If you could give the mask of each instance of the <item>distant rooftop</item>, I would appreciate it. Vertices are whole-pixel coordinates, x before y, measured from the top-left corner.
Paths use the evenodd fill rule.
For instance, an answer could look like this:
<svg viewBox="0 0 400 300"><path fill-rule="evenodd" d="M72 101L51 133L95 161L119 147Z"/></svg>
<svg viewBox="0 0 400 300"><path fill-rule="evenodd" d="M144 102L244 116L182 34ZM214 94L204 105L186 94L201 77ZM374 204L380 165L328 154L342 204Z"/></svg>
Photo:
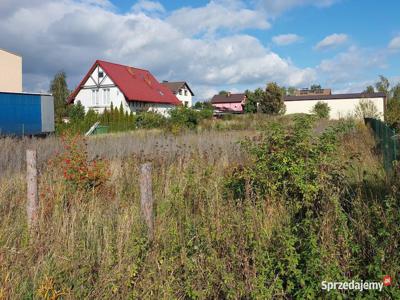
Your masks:
<svg viewBox="0 0 400 300"><path fill-rule="evenodd" d="M310 94L294 96L285 96L284 100L287 101L292 101L313 100L332 100L345 99L366 98L384 98L386 97L385 93L379 92L375 93L357 93L335 94Z"/></svg>
<svg viewBox="0 0 400 300"><path fill-rule="evenodd" d="M226 94L220 94L216 95L211 99L211 103L215 104L218 103L240 103L245 100L246 97L244 93L233 94L229 92Z"/></svg>
<svg viewBox="0 0 400 300"><path fill-rule="evenodd" d="M295 91L294 94L294 96L311 95L330 95L332 94L331 89L323 89L321 88L317 89L313 89L303 88L305 89L300 89Z"/></svg>

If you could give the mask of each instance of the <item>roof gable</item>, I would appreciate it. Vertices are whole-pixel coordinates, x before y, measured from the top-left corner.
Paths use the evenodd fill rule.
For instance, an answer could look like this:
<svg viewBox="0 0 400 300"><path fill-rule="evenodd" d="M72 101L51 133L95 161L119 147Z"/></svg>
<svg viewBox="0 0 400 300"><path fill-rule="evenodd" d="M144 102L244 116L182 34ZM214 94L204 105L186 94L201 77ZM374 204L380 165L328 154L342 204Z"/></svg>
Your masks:
<svg viewBox="0 0 400 300"><path fill-rule="evenodd" d="M179 105L180 101L175 97L169 89L159 83L149 71L128 66L97 60L75 90L68 99L69 103L73 102L76 96L84 84L89 78L98 65L121 91L124 95L127 101L137 101L168 104Z"/></svg>
<svg viewBox="0 0 400 300"><path fill-rule="evenodd" d="M187 83L188 82L183 81L173 82L165 81L161 83L163 85L170 89L173 93L177 94L181 88L186 87L190 92L193 97L194 95L194 93L193 92Z"/></svg>

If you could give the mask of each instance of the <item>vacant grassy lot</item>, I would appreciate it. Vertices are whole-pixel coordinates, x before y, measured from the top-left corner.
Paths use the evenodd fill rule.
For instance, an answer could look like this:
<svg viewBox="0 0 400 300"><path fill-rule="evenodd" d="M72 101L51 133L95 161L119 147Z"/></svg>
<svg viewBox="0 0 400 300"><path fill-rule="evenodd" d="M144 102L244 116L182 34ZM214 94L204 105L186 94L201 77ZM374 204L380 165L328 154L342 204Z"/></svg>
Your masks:
<svg viewBox="0 0 400 300"><path fill-rule="evenodd" d="M367 291L363 293L334 291L329 294L321 290L321 280L361 280L380 281L385 274L395 276L399 271L399 211L398 186L387 180L374 149L374 143L368 130L361 124L337 136L337 142L322 139L319 144L314 142L326 126L326 122L315 123L311 132L297 136L286 119L278 119L285 125L260 131L265 120L252 120L253 126L247 126L240 120L230 120L236 130L227 130L225 121L207 125L197 132L189 132L174 136L157 131L145 131L89 138L85 145L77 142L77 154L87 151L89 160L101 161L105 157L105 167L96 171L99 178L107 178L98 185L82 185L64 174L66 163L53 158L65 152L65 146L58 138L13 140L0 139L0 299L209 299L303 299L346 297L350 299L357 296L388 299L399 296L397 288L384 288L383 292ZM24 155L27 147L37 148L40 164L40 213L38 231L33 237L28 233L25 210L26 196ZM145 228L140 217L139 166L144 160L153 162L153 190L155 201L155 235L152 242L147 240ZM238 144L247 137L253 138L251 150ZM305 163L303 169L296 169L296 162ZM280 138L270 144L271 134ZM331 149L320 149L324 144L333 145Z"/></svg>

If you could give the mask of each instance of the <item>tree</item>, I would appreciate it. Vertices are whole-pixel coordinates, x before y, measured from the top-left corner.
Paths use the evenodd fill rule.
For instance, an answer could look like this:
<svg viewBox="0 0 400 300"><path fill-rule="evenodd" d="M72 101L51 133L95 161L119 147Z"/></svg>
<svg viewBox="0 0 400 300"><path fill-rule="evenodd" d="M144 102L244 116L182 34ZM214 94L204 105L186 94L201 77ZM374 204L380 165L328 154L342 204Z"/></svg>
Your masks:
<svg viewBox="0 0 400 300"><path fill-rule="evenodd" d="M72 122L76 123L82 121L85 117L85 110L83 106L80 101L76 101L78 102L74 104L70 107L68 114L69 118L70 118L70 122Z"/></svg>
<svg viewBox="0 0 400 300"><path fill-rule="evenodd" d="M382 75L379 76L379 80L375 85L375 86L378 92L382 92L386 94L387 97L389 97L389 94L390 84L388 79Z"/></svg>
<svg viewBox="0 0 400 300"><path fill-rule="evenodd" d="M282 93L282 89L279 87L277 83L273 82L269 83L268 83L263 97L262 100L259 105L260 110L264 113L271 114L283 114L285 111L284 97Z"/></svg>
<svg viewBox="0 0 400 300"><path fill-rule="evenodd" d="M321 85L317 84L313 84L312 86L311 84L310 90L312 91L316 91L321 89Z"/></svg>
<svg viewBox="0 0 400 300"><path fill-rule="evenodd" d="M288 87L287 90L287 95L290 95L291 96L295 94L296 90L296 88L294 87Z"/></svg>
<svg viewBox="0 0 400 300"><path fill-rule="evenodd" d="M208 109L213 110L213 107L211 103L212 102L206 101L203 102L199 101L195 103L193 108L198 109Z"/></svg>
<svg viewBox="0 0 400 300"><path fill-rule="evenodd" d="M371 85L369 85L369 87L368 85L364 91L364 93L369 94L371 94L375 92L374 87Z"/></svg>
<svg viewBox="0 0 400 300"><path fill-rule="evenodd" d="M329 118L330 108L327 103L326 103L319 101L313 106L312 113L318 116L318 118L322 119L326 119Z"/></svg>
<svg viewBox="0 0 400 300"><path fill-rule="evenodd" d="M391 90L391 100L395 100L400 101L400 83L397 83Z"/></svg>
<svg viewBox="0 0 400 300"><path fill-rule="evenodd" d="M222 95L226 95L229 93L227 92L228 91L222 90L217 94Z"/></svg>
<svg viewBox="0 0 400 300"><path fill-rule="evenodd" d="M256 113L258 109L258 103L262 102L264 97L264 92L260 87L253 92L249 91L251 90L246 90L245 93L246 97L246 101L244 107L244 112L247 113Z"/></svg>
<svg viewBox="0 0 400 300"><path fill-rule="evenodd" d="M55 112L55 118L58 123L62 121L62 118L68 116L67 97L69 96L70 92L67 85L65 72L61 71L56 74L50 84L50 92L53 96L54 100Z"/></svg>
<svg viewBox="0 0 400 300"><path fill-rule="evenodd" d="M391 90L391 98L387 100L386 118L386 122L393 128L398 132L400 132L400 83L397 83Z"/></svg>

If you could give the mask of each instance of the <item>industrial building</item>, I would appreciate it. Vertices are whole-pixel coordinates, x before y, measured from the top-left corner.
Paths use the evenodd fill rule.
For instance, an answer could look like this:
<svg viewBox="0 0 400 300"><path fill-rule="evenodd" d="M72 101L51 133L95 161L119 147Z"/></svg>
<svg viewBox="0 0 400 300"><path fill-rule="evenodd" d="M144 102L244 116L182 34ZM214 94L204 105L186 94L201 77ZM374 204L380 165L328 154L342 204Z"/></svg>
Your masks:
<svg viewBox="0 0 400 300"><path fill-rule="evenodd" d="M15 136L36 135L47 134L55 131L54 120L54 101L52 95L46 94L23 93L22 88L22 57L13 53L0 49L0 108L0 136Z"/></svg>
<svg viewBox="0 0 400 300"><path fill-rule="evenodd" d="M8 51L0 49L0 91L9 92L14 92L18 93L22 92L22 57L18 55Z"/></svg>

